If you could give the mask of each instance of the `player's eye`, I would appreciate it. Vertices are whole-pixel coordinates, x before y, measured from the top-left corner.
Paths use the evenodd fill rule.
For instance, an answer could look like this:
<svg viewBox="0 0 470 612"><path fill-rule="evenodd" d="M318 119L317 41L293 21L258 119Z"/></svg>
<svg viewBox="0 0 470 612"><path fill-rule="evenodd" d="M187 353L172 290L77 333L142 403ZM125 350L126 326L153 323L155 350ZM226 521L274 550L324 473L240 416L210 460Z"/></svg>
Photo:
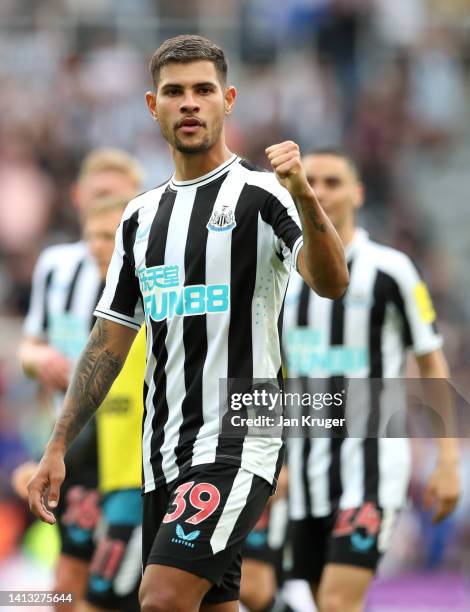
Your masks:
<svg viewBox="0 0 470 612"><path fill-rule="evenodd" d="M164 94L171 97L174 97L180 94L180 89L176 87L171 87L164 90Z"/></svg>
<svg viewBox="0 0 470 612"><path fill-rule="evenodd" d="M198 92L203 95L205 95L211 93L212 89L211 87L207 86L202 86L198 88Z"/></svg>
<svg viewBox="0 0 470 612"><path fill-rule="evenodd" d="M341 182L338 178L334 177L330 177L325 180L326 187L333 189L338 187L339 185L340 187Z"/></svg>

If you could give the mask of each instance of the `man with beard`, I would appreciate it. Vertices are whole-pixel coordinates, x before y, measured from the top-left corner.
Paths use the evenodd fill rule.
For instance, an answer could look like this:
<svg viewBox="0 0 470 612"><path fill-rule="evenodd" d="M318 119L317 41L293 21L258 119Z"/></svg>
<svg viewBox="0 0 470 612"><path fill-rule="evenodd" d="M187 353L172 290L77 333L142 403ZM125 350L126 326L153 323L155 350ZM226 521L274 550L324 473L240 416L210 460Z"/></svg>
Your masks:
<svg viewBox="0 0 470 612"><path fill-rule="evenodd" d="M241 544L256 523L275 485L284 452L281 437L226 436L218 421L227 398L220 382L260 379L276 380L282 369L278 325L291 265L297 268L312 288L331 299L343 294L349 279L340 240L318 203L303 173L298 146L291 141L271 146L266 152L276 174L261 172L228 150L224 134L224 118L232 112L237 90L226 84L227 66L223 50L203 37L186 35L165 41L152 57L150 68L155 89L146 94L148 108L170 146L176 172L167 183L130 201L116 236L116 247L108 273L105 291L95 311L98 319L73 376L62 411L37 472L29 485L31 510L52 524L64 473L63 457L67 448L101 402L121 368L135 335L145 319L147 331L147 366L145 380L145 409L142 445L144 484L143 556L145 568L140 594L142 611L190 612L198 609L227 612L238 610ZM300 210L300 221L293 198Z"/></svg>

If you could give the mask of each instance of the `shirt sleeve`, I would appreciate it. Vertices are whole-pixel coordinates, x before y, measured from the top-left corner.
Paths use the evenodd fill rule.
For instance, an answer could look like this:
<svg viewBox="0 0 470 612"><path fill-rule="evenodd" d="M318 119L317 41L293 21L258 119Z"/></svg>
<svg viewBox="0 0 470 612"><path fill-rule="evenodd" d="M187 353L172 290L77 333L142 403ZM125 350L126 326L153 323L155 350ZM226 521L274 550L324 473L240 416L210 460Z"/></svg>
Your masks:
<svg viewBox="0 0 470 612"><path fill-rule="evenodd" d="M274 248L278 256L283 260L287 260L297 270L297 263L298 255L303 244L302 232L299 215L295 204L288 191L278 184L272 192L271 191L268 195L261 210L262 219L271 227L274 235Z"/></svg>
<svg viewBox="0 0 470 612"><path fill-rule="evenodd" d="M416 268L409 258L403 254L402 259L398 262L396 280L399 290L399 308L402 312L404 319L404 328L405 344L411 347L416 356L427 354L442 347L443 342L442 337L438 334L436 324L436 314L427 286L421 278Z"/></svg>
<svg viewBox="0 0 470 612"><path fill-rule="evenodd" d="M114 252L107 273L105 289L94 313L96 317L104 318L134 329L139 330L144 320L144 315L141 295L132 252L131 236L136 234L132 227L136 220L132 217L122 221L116 233Z"/></svg>
<svg viewBox="0 0 470 612"><path fill-rule="evenodd" d="M30 302L28 312L24 322L23 329L24 335L36 337L46 340L48 327L48 318L47 309L48 291L52 278L54 270L49 252L46 250L40 255L33 272Z"/></svg>

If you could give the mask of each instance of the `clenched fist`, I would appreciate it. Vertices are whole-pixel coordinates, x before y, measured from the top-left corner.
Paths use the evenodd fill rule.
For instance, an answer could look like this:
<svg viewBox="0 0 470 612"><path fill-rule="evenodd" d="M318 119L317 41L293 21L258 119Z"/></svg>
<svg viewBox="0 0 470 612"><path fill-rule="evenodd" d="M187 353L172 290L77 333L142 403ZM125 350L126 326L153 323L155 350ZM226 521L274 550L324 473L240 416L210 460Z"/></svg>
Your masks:
<svg viewBox="0 0 470 612"><path fill-rule="evenodd" d="M312 190L307 180L302 164L300 152L298 145L292 141L285 141L285 142L273 145L266 149L266 153L269 160L279 181L290 193L293 198L302 198L300 197L311 195Z"/></svg>

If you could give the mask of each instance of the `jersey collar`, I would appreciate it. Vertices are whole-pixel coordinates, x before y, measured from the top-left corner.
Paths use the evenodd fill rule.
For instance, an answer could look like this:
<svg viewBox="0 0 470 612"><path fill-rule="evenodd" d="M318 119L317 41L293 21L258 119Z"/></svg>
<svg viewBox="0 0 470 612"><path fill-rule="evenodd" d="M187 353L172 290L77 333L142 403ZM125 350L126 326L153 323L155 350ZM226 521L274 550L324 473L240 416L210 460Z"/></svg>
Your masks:
<svg viewBox="0 0 470 612"><path fill-rule="evenodd" d="M361 228L356 228L352 241L345 247L345 251L346 259L349 263L356 254L357 254L359 250L369 239L369 234L365 229Z"/></svg>
<svg viewBox="0 0 470 612"><path fill-rule="evenodd" d="M172 176L169 182L170 187L176 190L194 187L198 187L210 182L222 175L233 164L240 158L234 153L230 158L210 172L198 178L187 181L179 181L174 178L175 175Z"/></svg>

